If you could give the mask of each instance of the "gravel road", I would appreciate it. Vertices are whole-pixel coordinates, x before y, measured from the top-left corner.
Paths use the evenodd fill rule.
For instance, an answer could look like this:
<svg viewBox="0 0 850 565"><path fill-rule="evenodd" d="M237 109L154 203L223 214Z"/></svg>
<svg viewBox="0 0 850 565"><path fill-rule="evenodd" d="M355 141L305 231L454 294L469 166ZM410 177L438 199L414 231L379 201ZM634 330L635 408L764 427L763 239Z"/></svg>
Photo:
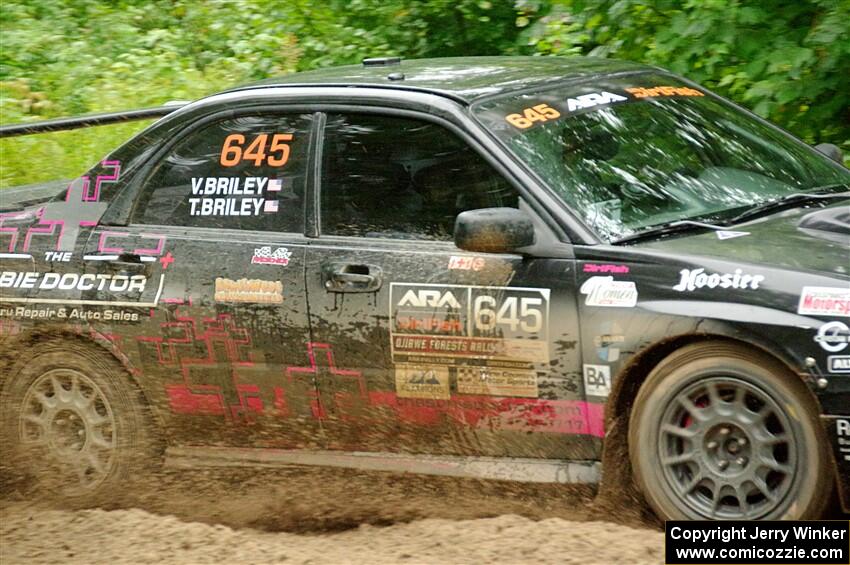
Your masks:
<svg viewBox="0 0 850 565"><path fill-rule="evenodd" d="M351 563L662 563L663 535L649 518L633 510L614 508L594 500L589 488L539 485L382 473L364 473L350 470L293 468L261 471L236 469L196 471L168 471L96 508L75 508L46 501L34 502L7 484L0 502L0 561L5 565L33 563Z"/></svg>

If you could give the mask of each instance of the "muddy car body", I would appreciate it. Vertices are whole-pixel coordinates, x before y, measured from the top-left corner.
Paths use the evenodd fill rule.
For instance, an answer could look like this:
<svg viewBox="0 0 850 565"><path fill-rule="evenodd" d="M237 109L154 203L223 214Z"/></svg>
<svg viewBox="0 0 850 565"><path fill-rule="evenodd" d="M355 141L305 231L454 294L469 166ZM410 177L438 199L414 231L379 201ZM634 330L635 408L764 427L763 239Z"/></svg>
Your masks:
<svg viewBox="0 0 850 565"><path fill-rule="evenodd" d="M84 495L126 478L153 436L169 457L186 462L311 463L524 480L572 482L631 481L629 459L638 486L658 513L670 517L751 518L813 517L836 491L847 505L850 468L850 268L846 169L795 139L694 84L653 67L594 59L483 58L468 60L369 60L358 66L291 75L217 94L177 109L119 148L51 201L1 212L0 324L2 329L4 442L13 450L43 449Z"/></svg>

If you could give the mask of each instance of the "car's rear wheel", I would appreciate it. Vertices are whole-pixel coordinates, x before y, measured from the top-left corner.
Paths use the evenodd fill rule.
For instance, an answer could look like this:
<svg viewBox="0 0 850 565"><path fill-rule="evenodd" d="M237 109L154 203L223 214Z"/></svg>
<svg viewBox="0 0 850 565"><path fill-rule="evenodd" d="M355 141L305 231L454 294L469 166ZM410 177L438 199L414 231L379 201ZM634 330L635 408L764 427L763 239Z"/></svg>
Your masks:
<svg viewBox="0 0 850 565"><path fill-rule="evenodd" d="M3 422L2 434L4 449L16 473L26 478L39 490L81 501L98 501L111 497L125 488L131 473L142 473L156 459L157 447L152 437L153 428L141 395L121 366L105 353L77 345L65 346L56 344L42 348L18 367L4 384L0 405Z"/></svg>
<svg viewBox="0 0 850 565"><path fill-rule="evenodd" d="M831 460L819 421L817 406L801 381L775 360L745 348L725 343L704 343L685 347L664 360L654 369L640 389L632 409L629 432L629 449L635 480L653 509L664 519L810 519L818 517L828 503L832 485Z"/></svg>

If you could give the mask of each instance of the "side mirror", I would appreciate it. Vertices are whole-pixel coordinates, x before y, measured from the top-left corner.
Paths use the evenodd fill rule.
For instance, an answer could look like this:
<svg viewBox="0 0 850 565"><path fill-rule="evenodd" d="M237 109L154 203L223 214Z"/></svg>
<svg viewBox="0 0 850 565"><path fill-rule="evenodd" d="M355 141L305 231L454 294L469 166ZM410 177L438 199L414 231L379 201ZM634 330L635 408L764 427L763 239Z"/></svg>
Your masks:
<svg viewBox="0 0 850 565"><path fill-rule="evenodd" d="M831 159L843 165L843 153L841 149L837 146L833 144L829 143L822 143L815 146L814 149L820 152Z"/></svg>
<svg viewBox="0 0 850 565"><path fill-rule="evenodd" d="M535 241L535 232L531 218L523 211L512 208L486 208L463 212L457 216L454 231L454 240L457 247L463 250L490 253L504 253L513 252L520 248L533 245Z"/></svg>

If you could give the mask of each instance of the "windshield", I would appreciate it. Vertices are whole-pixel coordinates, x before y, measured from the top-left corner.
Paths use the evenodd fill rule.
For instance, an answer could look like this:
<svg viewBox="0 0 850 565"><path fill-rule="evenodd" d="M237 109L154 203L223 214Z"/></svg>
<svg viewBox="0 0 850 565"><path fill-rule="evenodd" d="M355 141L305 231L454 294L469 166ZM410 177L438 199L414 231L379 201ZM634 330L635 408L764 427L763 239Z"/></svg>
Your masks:
<svg viewBox="0 0 850 565"><path fill-rule="evenodd" d="M779 131L755 119L728 104L667 75L657 73L605 78L589 83L493 98L473 106L477 117L508 146L573 209L606 240L614 240L655 226L685 219L718 220L731 218L752 206L790 194L850 182L850 172Z"/></svg>

